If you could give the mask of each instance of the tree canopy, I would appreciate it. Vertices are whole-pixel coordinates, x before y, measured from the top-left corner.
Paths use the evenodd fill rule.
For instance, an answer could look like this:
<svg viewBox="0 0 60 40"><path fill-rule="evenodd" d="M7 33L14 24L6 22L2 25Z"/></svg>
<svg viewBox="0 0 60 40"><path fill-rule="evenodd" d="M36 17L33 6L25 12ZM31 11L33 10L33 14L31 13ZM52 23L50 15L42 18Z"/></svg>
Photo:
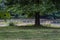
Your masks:
<svg viewBox="0 0 60 40"><path fill-rule="evenodd" d="M56 11L56 7L55 6L51 0L6 0L7 2L5 4L10 7L7 7L10 9L8 10L13 10L15 12L22 13L25 12L23 13L28 12L33 12L38 11L42 13L49 12L51 12Z"/></svg>
<svg viewBox="0 0 60 40"><path fill-rule="evenodd" d="M56 12L59 8L60 1L58 0L0 0L0 2L3 2L6 7L5 6L5 10L8 12L12 12L11 11L18 14L26 14L27 16L34 16L35 12L40 12L40 15L44 15L45 13L48 14L53 13L51 12ZM57 5L58 5L58 6L57 7ZM34 15L32 15L32 14L33 14Z"/></svg>

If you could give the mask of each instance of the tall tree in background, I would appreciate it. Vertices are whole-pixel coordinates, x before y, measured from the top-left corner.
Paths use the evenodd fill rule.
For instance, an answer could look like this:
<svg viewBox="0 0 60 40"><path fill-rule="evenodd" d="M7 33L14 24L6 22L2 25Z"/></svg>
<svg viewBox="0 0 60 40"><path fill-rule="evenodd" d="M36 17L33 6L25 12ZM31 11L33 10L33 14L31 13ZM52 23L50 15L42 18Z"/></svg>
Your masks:
<svg viewBox="0 0 60 40"><path fill-rule="evenodd" d="M35 18L35 25L39 26L40 24L40 14L44 14L47 13L48 14L53 12L54 10L55 12L55 7L52 2L51 0L6 0L5 4L6 4L8 11L11 11L22 14L22 13L29 14L30 17L32 15L33 16L34 14Z"/></svg>

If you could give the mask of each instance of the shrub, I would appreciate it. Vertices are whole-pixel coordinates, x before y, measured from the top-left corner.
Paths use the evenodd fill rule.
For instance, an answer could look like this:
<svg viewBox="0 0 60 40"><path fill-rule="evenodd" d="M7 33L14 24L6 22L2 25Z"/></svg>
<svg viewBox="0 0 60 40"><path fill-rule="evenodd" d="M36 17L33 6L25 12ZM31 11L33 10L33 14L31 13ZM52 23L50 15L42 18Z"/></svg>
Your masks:
<svg viewBox="0 0 60 40"><path fill-rule="evenodd" d="M9 26L14 26L14 24L15 23L11 22L10 21Z"/></svg>

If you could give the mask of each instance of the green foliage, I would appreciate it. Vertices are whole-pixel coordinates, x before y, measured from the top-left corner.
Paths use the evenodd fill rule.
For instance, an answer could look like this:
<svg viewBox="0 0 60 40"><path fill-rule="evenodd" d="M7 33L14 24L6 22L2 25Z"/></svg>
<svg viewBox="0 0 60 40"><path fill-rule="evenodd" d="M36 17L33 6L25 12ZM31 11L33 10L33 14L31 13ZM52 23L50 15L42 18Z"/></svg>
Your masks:
<svg viewBox="0 0 60 40"><path fill-rule="evenodd" d="M30 16L31 17L30 15L32 15L33 16L35 14L35 12L40 12L40 14L42 14L42 15L46 13L48 14L57 11L57 7L56 7L58 4L60 4L60 3L59 3L60 1L59 0L58 1L56 0L54 1L54 0L5 0L6 9L5 9L7 12L13 11L15 13L21 14L24 13L27 14L27 16ZM56 2L56 4L54 4ZM1 0L0 1L1 2ZM59 8L58 9L59 9ZM32 14L33 14L33 15Z"/></svg>
<svg viewBox="0 0 60 40"><path fill-rule="evenodd" d="M10 19L11 18L10 13L6 12L8 13L3 14L6 16L3 16L7 19Z"/></svg>
<svg viewBox="0 0 60 40"><path fill-rule="evenodd" d="M39 8L40 0L13 0L15 1L10 0L6 2L9 2L7 3L6 3L8 7L8 11L11 11L22 14L23 13L30 14L28 13L33 13L39 11L40 11L40 6ZM12 4L11 5L11 3L12 3ZM9 4L9 5L8 6L8 4Z"/></svg>
<svg viewBox="0 0 60 40"><path fill-rule="evenodd" d="M55 6L57 10L60 10L60 0L52 0L52 1Z"/></svg>
<svg viewBox="0 0 60 40"><path fill-rule="evenodd" d="M11 7L8 7L8 9L9 11L12 11L17 13L20 13L21 14L21 13L26 13L27 14L31 13L31 14L34 13L35 14L35 12L40 12L41 15L43 13L44 14L44 13L50 13L56 11L55 5L53 3L51 0L14 0L13 2L12 0L8 0L7 2L9 2L7 4L9 3L10 5L7 5ZM11 3L13 3L11 4Z"/></svg>
<svg viewBox="0 0 60 40"><path fill-rule="evenodd" d="M6 12L0 12L0 18L3 19L10 19L11 15L10 17L10 13Z"/></svg>

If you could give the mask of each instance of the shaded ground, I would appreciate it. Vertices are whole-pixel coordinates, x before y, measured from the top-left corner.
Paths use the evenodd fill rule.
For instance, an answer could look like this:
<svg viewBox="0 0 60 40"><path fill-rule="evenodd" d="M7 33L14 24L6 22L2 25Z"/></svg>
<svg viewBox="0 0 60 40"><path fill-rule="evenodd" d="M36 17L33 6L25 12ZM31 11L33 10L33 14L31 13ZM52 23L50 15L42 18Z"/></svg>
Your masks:
<svg viewBox="0 0 60 40"><path fill-rule="evenodd" d="M31 26L27 26L15 27L11 26L9 27L1 27L0 30L0 40L60 40L60 29L50 28L51 29L43 27L39 26L40 27Z"/></svg>

